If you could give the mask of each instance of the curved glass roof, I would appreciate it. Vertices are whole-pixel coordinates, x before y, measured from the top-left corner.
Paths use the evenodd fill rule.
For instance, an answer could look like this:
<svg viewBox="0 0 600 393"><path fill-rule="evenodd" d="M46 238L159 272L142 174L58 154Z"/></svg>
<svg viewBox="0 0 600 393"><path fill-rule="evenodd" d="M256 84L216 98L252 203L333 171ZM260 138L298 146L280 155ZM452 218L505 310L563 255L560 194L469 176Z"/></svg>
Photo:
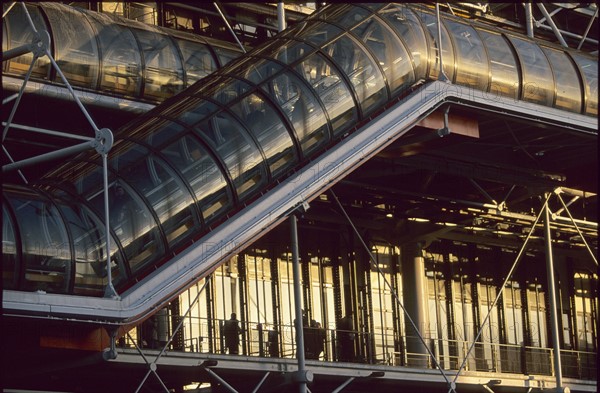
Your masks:
<svg viewBox="0 0 600 393"><path fill-rule="evenodd" d="M73 72L102 89L161 97L165 90L186 90L117 131L108 162L110 202L111 264L113 285L122 292L233 215L291 173L376 115L382 108L417 85L438 77L439 49L434 15L430 11L403 4L330 5L246 55L231 61L199 83L188 85L205 70L198 64L191 66L177 54L173 38L157 31L124 25L88 15L76 23L86 23L95 44L87 45L89 56L78 59L101 59L95 72L82 72L81 66L92 71L92 60L69 64ZM96 152L84 152L28 187L5 185L3 192L3 288L102 296L106 283L102 157ZM597 59L503 31L466 23L458 18L443 17L442 52L445 74L456 84L487 92L490 100L497 96L527 101L589 116L597 116ZM141 74L132 58L142 56L145 67ZM40 59L35 72L51 77ZM69 63L66 49L58 60ZM11 71L24 62L10 61ZM48 15L62 7L47 6ZM208 48L190 40L186 45ZM122 60L119 51L125 52L128 60ZM196 56L191 48L187 58ZM103 55L94 58L94 49Z"/></svg>

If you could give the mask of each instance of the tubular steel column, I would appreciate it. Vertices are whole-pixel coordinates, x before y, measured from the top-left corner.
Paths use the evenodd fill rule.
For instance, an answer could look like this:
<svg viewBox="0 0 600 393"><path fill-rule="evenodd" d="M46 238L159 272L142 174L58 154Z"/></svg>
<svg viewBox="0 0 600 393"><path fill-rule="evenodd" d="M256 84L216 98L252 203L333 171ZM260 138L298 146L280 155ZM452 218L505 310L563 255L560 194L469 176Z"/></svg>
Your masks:
<svg viewBox="0 0 600 393"><path fill-rule="evenodd" d="M418 336L425 337L426 328L428 327L427 308L427 294L425 288L425 274L424 261L420 244L416 243L412 243L402 247L401 251L402 263L402 278L404 290L403 293L405 297L405 306L407 311L412 317L414 322L414 326L407 324L406 329L406 349L407 353L416 354L419 358L409 362L409 366L413 366L427 367L427 349L424 341Z"/></svg>
<svg viewBox="0 0 600 393"><path fill-rule="evenodd" d="M545 244L546 260L548 283L548 293L550 304L551 328L554 352L554 369L556 380L557 390L562 388L562 374L560 354L560 346L557 313L556 294L554 275L553 256L552 252L550 224L550 215L548 202L548 198L544 207L544 232Z"/></svg>
<svg viewBox="0 0 600 393"><path fill-rule="evenodd" d="M296 313L295 323L297 350L298 369L297 376L297 380L299 387L299 393L307 393L307 380L303 377L305 373L305 359L304 348L303 325L301 297L301 279L298 252L297 218L294 212L289 217L291 234L291 247L293 267L293 271L295 307L295 315Z"/></svg>

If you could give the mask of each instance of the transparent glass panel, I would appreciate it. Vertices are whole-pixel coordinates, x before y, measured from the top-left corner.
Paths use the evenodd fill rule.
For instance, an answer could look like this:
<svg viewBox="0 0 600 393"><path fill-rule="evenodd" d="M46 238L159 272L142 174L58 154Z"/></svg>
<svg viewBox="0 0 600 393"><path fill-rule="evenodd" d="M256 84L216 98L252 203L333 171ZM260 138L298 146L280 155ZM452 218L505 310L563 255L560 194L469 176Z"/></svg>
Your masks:
<svg viewBox="0 0 600 393"><path fill-rule="evenodd" d="M314 48L306 44L307 43L291 40L277 40L278 45L273 45L275 52L270 56L286 64L290 64L301 58L305 57L309 53L315 50ZM264 54L269 56L269 53L265 51Z"/></svg>
<svg viewBox="0 0 600 393"><path fill-rule="evenodd" d="M250 90L251 86L244 82L228 77L222 77L215 82L199 90L197 94L193 94L199 96L210 97L218 101L224 105L228 105L232 101L236 99Z"/></svg>
<svg viewBox="0 0 600 393"><path fill-rule="evenodd" d="M184 97L182 92L179 99L167 108L162 113L164 116L176 119L189 125L194 125L216 112L219 108L216 104L197 97Z"/></svg>
<svg viewBox="0 0 600 393"><path fill-rule="evenodd" d="M34 33L22 8L21 4L17 3L6 16L3 21L7 28L9 34L8 41L8 49L13 49L25 45L31 44L34 40ZM33 53L30 52L12 59L8 62L8 72L19 74L24 76L27 72L33 59ZM47 78L50 68L50 61L47 55L36 59L32 72L32 77L36 77ZM43 18L37 6L27 5L27 10L35 26L38 31L44 30L49 32L50 31Z"/></svg>
<svg viewBox="0 0 600 393"><path fill-rule="evenodd" d="M513 36L507 35L508 39L512 42L519 56L522 70L522 100L536 103L548 106L552 106L554 99L554 79L547 59L539 46L532 42L521 39Z"/></svg>
<svg viewBox="0 0 600 393"><path fill-rule="evenodd" d="M384 80L379 68L371 58L366 54L364 49L347 35L345 35L323 49L343 71L350 80L353 86L363 111L363 116L365 116L378 107L385 101L387 101L387 93L385 87Z"/></svg>
<svg viewBox="0 0 600 393"><path fill-rule="evenodd" d="M274 62L267 60L252 58L253 62L253 65L248 66L244 77L256 84L259 84L282 69L282 66Z"/></svg>
<svg viewBox="0 0 600 393"><path fill-rule="evenodd" d="M272 176L275 176L281 172L286 170L292 164L298 161L298 159L290 133L286 128L282 120L274 109L262 98L259 95L253 94L246 97L239 103L232 107L233 112L239 117L250 130L253 136L254 136L266 157Z"/></svg>
<svg viewBox="0 0 600 393"><path fill-rule="evenodd" d="M163 100L179 92L183 89L183 72L181 60L173 42L167 35L136 29L132 29L139 42L143 54L145 78L144 91L144 97L153 100Z"/></svg>
<svg viewBox="0 0 600 393"><path fill-rule="evenodd" d="M153 211L160 223L170 248L191 235L192 231L200 226L199 221L193 210L194 201L190 192L177 175L155 156L146 156L148 157L120 172L126 181L144 195L150 204ZM143 247L151 247L152 251L160 249L157 245L148 244ZM158 239L148 239L147 244Z"/></svg>
<svg viewBox="0 0 600 393"><path fill-rule="evenodd" d="M74 293L82 295L103 296L107 282L106 265L106 246L105 227L84 205L74 204L62 198L58 198L58 205L65 219L73 240L75 263ZM122 258L115 239L111 237L111 275L113 284L116 288L126 280L122 263Z"/></svg>
<svg viewBox="0 0 600 393"><path fill-rule="evenodd" d="M306 28L300 32L297 36L298 39L304 39L309 42L317 46L330 41L334 39L344 32L339 28L330 24L322 22L312 21L312 23L308 23Z"/></svg>
<svg viewBox="0 0 600 393"><path fill-rule="evenodd" d="M519 96L519 73L516 59L506 39L500 34L485 30L477 29L488 51L490 63L491 79L490 87L489 91L494 95L508 97L516 100Z"/></svg>
<svg viewBox="0 0 600 393"><path fill-rule="evenodd" d="M430 34L430 42L431 46L430 50L433 54L430 58L430 68L429 73L431 78L438 79L440 66L438 38L438 26L436 18L434 15L427 13L418 13ZM450 81L454 81L455 57L454 51L444 20L442 20L441 32L442 46L442 54L443 70Z"/></svg>
<svg viewBox="0 0 600 393"><path fill-rule="evenodd" d="M232 206L230 191L228 187L227 182L218 165L196 138L189 136L184 137L166 147L162 151L163 157L181 173L194 193L205 222L208 223Z"/></svg>
<svg viewBox="0 0 600 393"><path fill-rule="evenodd" d="M95 27L98 34L98 38L101 56L101 65L102 69L101 76L100 89L136 97L140 95L142 78L140 50L136 41L131 31L124 26L115 23L115 21L106 15L99 13L87 12L88 18L93 25L96 21Z"/></svg>
<svg viewBox="0 0 600 393"><path fill-rule="evenodd" d="M72 8L64 6L58 3L45 3L44 8L52 27L53 43L55 60L68 81L73 85L96 89L98 81L99 56L95 33L82 13ZM54 80L63 84L62 79L57 73Z"/></svg>
<svg viewBox="0 0 600 393"><path fill-rule="evenodd" d="M385 74L390 90L393 94L401 93L406 88L412 85L415 81L415 76L412 62L407 52L399 38L387 27L378 19L373 17L360 24L353 31L368 47L375 56Z"/></svg>
<svg viewBox="0 0 600 393"><path fill-rule="evenodd" d="M25 191L20 195L10 195L8 198L13 208L16 219L19 223L23 258L23 269L24 275L21 282L21 289L29 291L35 291L39 290L51 293L64 293L68 290L72 273L72 262L68 236L63 222L56 207L48 201L33 193Z"/></svg>
<svg viewBox="0 0 600 393"><path fill-rule="evenodd" d="M556 85L555 93L556 93L555 107L572 112L581 113L582 94L580 82L576 68L565 52L549 48L542 47L543 50L551 64L554 74L554 78Z"/></svg>
<svg viewBox="0 0 600 393"><path fill-rule="evenodd" d="M585 91L585 109L584 114L594 116L598 116L598 60L587 57L577 53L573 53L572 56L576 63L584 79Z"/></svg>
<svg viewBox="0 0 600 393"><path fill-rule="evenodd" d="M346 5L325 9L319 13L319 18L326 20L331 23L335 23L349 29L352 28L366 18L371 15L371 12L360 7L347 4Z"/></svg>
<svg viewBox="0 0 600 393"><path fill-rule="evenodd" d="M131 128L131 131L127 134L132 139L141 140L151 146L156 147L162 146L165 143L181 136L181 135L185 130L183 126L163 118L153 117L146 117L141 119L137 126Z"/></svg>
<svg viewBox="0 0 600 393"><path fill-rule="evenodd" d="M189 86L199 80L212 73L217 69L217 65L213 56L208 47L203 44L180 39L176 41L182 55L183 61L183 65L186 75L186 86Z"/></svg>
<svg viewBox="0 0 600 393"><path fill-rule="evenodd" d="M16 242L14 224L12 219L4 202L3 201L2 214L2 280L3 288L8 289L14 289L17 281L17 246Z"/></svg>
<svg viewBox="0 0 600 393"><path fill-rule="evenodd" d="M260 186L266 182L266 171L260 151L244 127L228 113L222 112L213 117L210 121L201 123L196 129L199 135L213 147L225 165L234 184L240 200L250 195L258 190Z"/></svg>
<svg viewBox="0 0 600 393"><path fill-rule="evenodd" d="M263 86L263 90L271 95L280 106L294 127L295 133L300 143L301 148L305 156L310 155L316 148L330 140L325 114L313 92L292 73L286 71L286 73L273 79L269 84Z"/></svg>
<svg viewBox="0 0 600 393"><path fill-rule="evenodd" d="M353 98L349 88L331 64L321 55L317 53L310 56L296 67L296 71L302 75L310 84L323 103L328 113L334 135L339 135L355 124L358 118L357 112Z"/></svg>
<svg viewBox="0 0 600 393"><path fill-rule="evenodd" d="M429 58L426 36L422 26L420 22L412 10L405 5L399 4L390 4L377 13L382 17L396 30L398 38L403 41L412 59L415 72L415 81L427 78L427 69Z"/></svg>
<svg viewBox="0 0 600 393"><path fill-rule="evenodd" d="M158 231L157 224L148 208L139 197L128 185L121 181L109 181L109 188L111 217L110 226L119 239L123 248L131 270L137 270L157 257L164 249ZM143 186L146 180L141 177L148 176L148 170L143 166L146 162L149 152L138 145L131 143L122 143L123 149L113 153L116 157L108 163L113 167L119 166L119 173L133 184L140 182L139 186ZM93 196L90 201L97 212L103 212L103 192Z"/></svg>
<svg viewBox="0 0 600 393"><path fill-rule="evenodd" d="M222 48L217 46L213 46L214 51L217 53L218 59L222 68L224 66L227 64L231 61L241 56L243 53L240 48L240 51L235 51L228 49Z"/></svg>
<svg viewBox="0 0 600 393"><path fill-rule="evenodd" d="M489 79L489 71L488 58L482 41L477 33L471 26L446 19L445 23L449 30L455 46L457 67L456 74L456 83L462 85L475 88L479 90L487 91Z"/></svg>

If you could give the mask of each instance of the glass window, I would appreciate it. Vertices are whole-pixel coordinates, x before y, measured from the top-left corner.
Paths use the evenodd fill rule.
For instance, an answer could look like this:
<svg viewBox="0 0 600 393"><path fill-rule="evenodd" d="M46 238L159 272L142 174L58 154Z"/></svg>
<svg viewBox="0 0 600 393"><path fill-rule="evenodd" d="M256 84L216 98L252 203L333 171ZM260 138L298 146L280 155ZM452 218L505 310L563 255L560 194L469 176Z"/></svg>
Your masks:
<svg viewBox="0 0 600 393"><path fill-rule="evenodd" d="M489 92L494 95L512 98L516 100L519 96L519 74L516 59L506 39L501 34L485 30L477 29L488 51L490 62L491 80Z"/></svg>
<svg viewBox="0 0 600 393"><path fill-rule="evenodd" d="M554 99L554 81L552 73L546 57L539 46L532 42L521 39L513 36L507 35L508 39L512 42L519 56L522 70L522 100L536 103L548 106L552 106Z"/></svg>
<svg viewBox="0 0 600 393"><path fill-rule="evenodd" d="M357 112L353 98L349 88L344 82L333 66L321 55L317 53L310 56L296 67L296 71L302 75L307 80L321 100L328 113L334 135L339 135L355 124L358 118Z"/></svg>
<svg viewBox="0 0 600 393"><path fill-rule="evenodd" d="M164 250L158 231L156 221L148 208L139 197L128 185L120 181L109 181L109 192L111 198L109 202L111 215L109 224L120 241L132 271L136 270L159 256ZM109 161L109 165L118 170L121 175L130 182L141 189L153 178L148 180L150 168L146 165L149 152L139 145L128 142L120 144L121 148L113 152L115 157ZM103 192L93 196L90 201L95 208L97 212L103 212Z"/></svg>
<svg viewBox="0 0 600 393"><path fill-rule="evenodd" d="M249 129L261 148L266 157L272 176L275 176L281 172L286 170L292 164L298 161L292 138L278 114L269 104L256 94L253 94L243 99L241 102L232 107L233 112L239 117Z"/></svg>
<svg viewBox="0 0 600 393"><path fill-rule="evenodd" d="M214 58L209 49L206 45L199 43L180 39L176 41L183 58L183 66L186 73L186 86L189 86L199 80L212 73L218 68Z"/></svg>
<svg viewBox="0 0 600 393"><path fill-rule="evenodd" d="M383 78L379 68L371 58L366 54L364 49L347 35L345 35L323 49L339 66L350 80L353 86L365 116L373 110L378 108L384 101L387 101L387 95Z"/></svg>
<svg viewBox="0 0 600 393"><path fill-rule="evenodd" d="M542 47L543 50L551 64L554 75L554 79L556 83L556 87L555 91L556 95L555 107L561 109L577 113L581 113L582 92L580 82L576 68L565 52L549 48Z"/></svg>
<svg viewBox="0 0 600 393"><path fill-rule="evenodd" d="M266 170L263 163L263 158L257 146L243 126L229 114L225 112L221 112L206 122L201 123L197 128L198 134L214 148L224 164L234 184L240 200L254 193L266 182Z"/></svg>
<svg viewBox="0 0 600 393"><path fill-rule="evenodd" d="M14 223L4 202L2 209L2 278L3 288L8 289L14 289L17 278L16 276L17 272L17 247L15 235Z"/></svg>
<svg viewBox="0 0 600 393"><path fill-rule="evenodd" d="M19 222L22 248L24 276L21 283L21 289L28 291L42 290L51 293L64 293L68 290L73 272L69 239L64 224L57 208L50 201L43 199L35 193L24 190L19 196L15 194L8 196L9 202L12 206L17 222Z"/></svg>
<svg viewBox="0 0 600 393"><path fill-rule="evenodd" d="M96 28L102 58L101 68L101 76L100 89L110 91L125 95L139 97L141 89L141 63L140 50L136 41L131 31L124 26L115 23L115 21L108 16L100 13L88 12L89 19Z"/></svg>
<svg viewBox="0 0 600 393"><path fill-rule="evenodd" d="M431 78L438 78L440 65L439 62L438 27L437 20L434 15L426 13L418 13L429 32L431 39L430 41L431 45L430 51L435 54L430 57L430 69L429 73ZM454 81L454 70L455 56L451 41L444 22L442 19L441 33L442 45L442 54L443 70L450 81Z"/></svg>
<svg viewBox="0 0 600 393"><path fill-rule="evenodd" d="M210 97L218 101L224 105L228 105L232 101L236 99L250 90L251 86L246 83L239 80L223 76L220 78L215 78L215 81L206 86L199 86L198 92L193 94L196 96Z"/></svg>
<svg viewBox="0 0 600 393"><path fill-rule="evenodd" d="M320 146L330 140L327 125L327 120L323 110L313 92L292 73L286 72L286 73L273 79L269 84L263 86L263 90L271 95L280 106L292 124L304 155L307 156Z"/></svg>
<svg viewBox="0 0 600 393"><path fill-rule="evenodd" d="M280 45L273 45L275 52L271 57L272 57L286 64L290 64L301 58L305 57L309 53L315 50L314 48L306 44L307 43L291 40L275 40ZM265 53L267 55L269 54Z"/></svg>
<svg viewBox="0 0 600 393"><path fill-rule="evenodd" d="M138 40L143 54L145 78L144 91L144 97L153 100L163 100L179 92L183 89L183 71L180 57L172 41L169 36L154 32L137 29L132 29Z"/></svg>
<svg viewBox="0 0 600 393"><path fill-rule="evenodd" d="M174 139L180 137L185 130L183 126L163 118L155 117L146 117L141 119L137 126L131 128L127 135L132 139L142 140L151 146L158 147L162 145L166 142Z"/></svg>
<svg viewBox="0 0 600 393"><path fill-rule="evenodd" d="M396 30L398 38L404 41L406 47L410 54L414 64L415 76L415 81L427 78L427 67L429 59L426 36L422 26L415 14L406 5L398 4L390 4L377 13L382 17Z"/></svg>
<svg viewBox="0 0 600 393"><path fill-rule="evenodd" d="M189 125L194 125L216 112L219 108L216 104L197 97L184 97L183 94L178 97L180 98L161 113L165 116L176 119Z"/></svg>
<svg viewBox="0 0 600 393"><path fill-rule="evenodd" d="M199 227L199 223L193 209L194 201L188 189L174 172L160 160L154 156L147 157L128 167L120 172L128 183L133 186L146 197L161 225L168 243L172 247L189 236L195 228ZM148 242L158 240L149 238ZM156 245L152 245L152 249L157 249ZM149 217L147 225L151 225Z"/></svg>
<svg viewBox="0 0 600 393"><path fill-rule="evenodd" d="M34 33L22 8L21 4L16 4L10 11L4 19L4 24L6 24L9 35L8 40L8 49L13 49L24 45L28 45L32 43L34 39ZM33 53L30 52L10 60L8 66L8 72L19 74L24 76L27 72L33 59ZM50 66L50 59L46 56L37 58L32 71L32 77L48 78ZM44 30L49 32L50 30L46 24L37 6L27 5L27 10L35 26L38 31Z"/></svg>
<svg viewBox="0 0 600 393"><path fill-rule="evenodd" d="M81 12L69 7L64 6L58 3L47 3L43 6L52 27L54 52L55 60L70 84L95 89L97 88L98 78L99 56L95 33L86 18ZM63 83L62 78L57 74L54 79L59 83Z"/></svg>
<svg viewBox="0 0 600 393"><path fill-rule="evenodd" d="M229 49L222 48L217 46L213 46L214 51L217 53L218 59L222 68L224 66L227 64L231 61L239 57L243 54L242 50L240 48L240 51L236 51Z"/></svg>
<svg viewBox="0 0 600 393"><path fill-rule="evenodd" d="M584 113L593 116L598 116L598 60L587 57L577 53L573 53L572 56L580 70L584 79L585 91L585 109Z"/></svg>
<svg viewBox="0 0 600 393"><path fill-rule="evenodd" d="M252 59L252 64L247 67L245 73L245 78L251 81L256 84L259 84L282 69L280 65L272 61L253 58L249 58Z"/></svg>
<svg viewBox="0 0 600 393"><path fill-rule="evenodd" d="M397 36L379 20L373 17L364 22L352 31L362 40L375 56L385 74L390 90L393 94L401 93L406 88L412 85L415 81L415 76L412 62L405 48Z"/></svg>
<svg viewBox="0 0 600 393"><path fill-rule="evenodd" d="M328 23L312 21L312 23L308 23L306 28L300 32L297 36L300 39L304 39L309 42L317 46L330 41L342 34L344 32L339 28Z"/></svg>
<svg viewBox="0 0 600 393"><path fill-rule="evenodd" d="M329 22L338 24L346 28L352 28L371 14L371 12L358 6L346 4L347 5L325 9L319 13L319 18L326 20Z"/></svg>
<svg viewBox="0 0 600 393"><path fill-rule="evenodd" d="M73 246L75 261L74 293L82 295L102 296L107 284L106 261L106 235L105 226L89 211L85 205L71 203L63 198L59 198L58 205L65 219L73 240ZM111 274L113 286L117 287L125 281L124 269L122 263L122 259L116 240L111 237Z"/></svg>
<svg viewBox="0 0 600 393"><path fill-rule="evenodd" d="M210 156L204 147L193 137L187 135L177 141L166 147L162 151L163 157L176 168L177 168L194 192L199 207L203 215L204 221L208 223L232 206L230 192L225 178L214 159Z"/></svg>
<svg viewBox="0 0 600 393"><path fill-rule="evenodd" d="M456 77L456 83L462 85L475 88L479 90L487 91L489 79L488 60L487 54L482 42L476 31L470 26L462 23L446 20L445 23L449 30L456 50L456 60L457 64Z"/></svg>

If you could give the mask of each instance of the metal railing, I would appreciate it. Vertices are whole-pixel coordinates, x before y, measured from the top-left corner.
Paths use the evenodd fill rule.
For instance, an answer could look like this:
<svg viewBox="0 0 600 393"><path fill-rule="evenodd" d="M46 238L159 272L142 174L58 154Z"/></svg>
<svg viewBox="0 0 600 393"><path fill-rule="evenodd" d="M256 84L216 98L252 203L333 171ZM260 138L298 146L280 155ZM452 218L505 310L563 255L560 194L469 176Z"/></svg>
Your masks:
<svg viewBox="0 0 600 393"><path fill-rule="evenodd" d="M406 347L407 340L414 340L418 337L404 336L395 341L393 334L354 332L344 332L353 334L350 350L342 350L341 346L349 344L340 342L340 334L344 331L333 329L323 329L319 337L315 328L305 327L305 351L308 360L329 361L342 361L416 368L435 368L435 363L430 354L409 352L401 349ZM465 371L469 371L554 376L553 361L554 350L550 348L482 342L476 344L465 364ZM293 323L276 326L272 324L240 321L239 354L247 356L287 358L296 358L295 348L295 336ZM172 342L167 350L201 353L211 353L224 354L228 353L221 327L224 321L189 317L183 322L183 345ZM562 372L565 377L589 380L597 380L597 354L593 352L561 350ZM427 339L427 343L443 369L450 370L457 370L463 362L471 342L462 340L436 339ZM158 348L159 344L148 342L152 334L144 333L139 330L130 333L131 337L121 341L121 346L133 347L132 338L142 347ZM316 342L306 338L311 336L316 338ZM321 344L317 344L320 336Z"/></svg>

